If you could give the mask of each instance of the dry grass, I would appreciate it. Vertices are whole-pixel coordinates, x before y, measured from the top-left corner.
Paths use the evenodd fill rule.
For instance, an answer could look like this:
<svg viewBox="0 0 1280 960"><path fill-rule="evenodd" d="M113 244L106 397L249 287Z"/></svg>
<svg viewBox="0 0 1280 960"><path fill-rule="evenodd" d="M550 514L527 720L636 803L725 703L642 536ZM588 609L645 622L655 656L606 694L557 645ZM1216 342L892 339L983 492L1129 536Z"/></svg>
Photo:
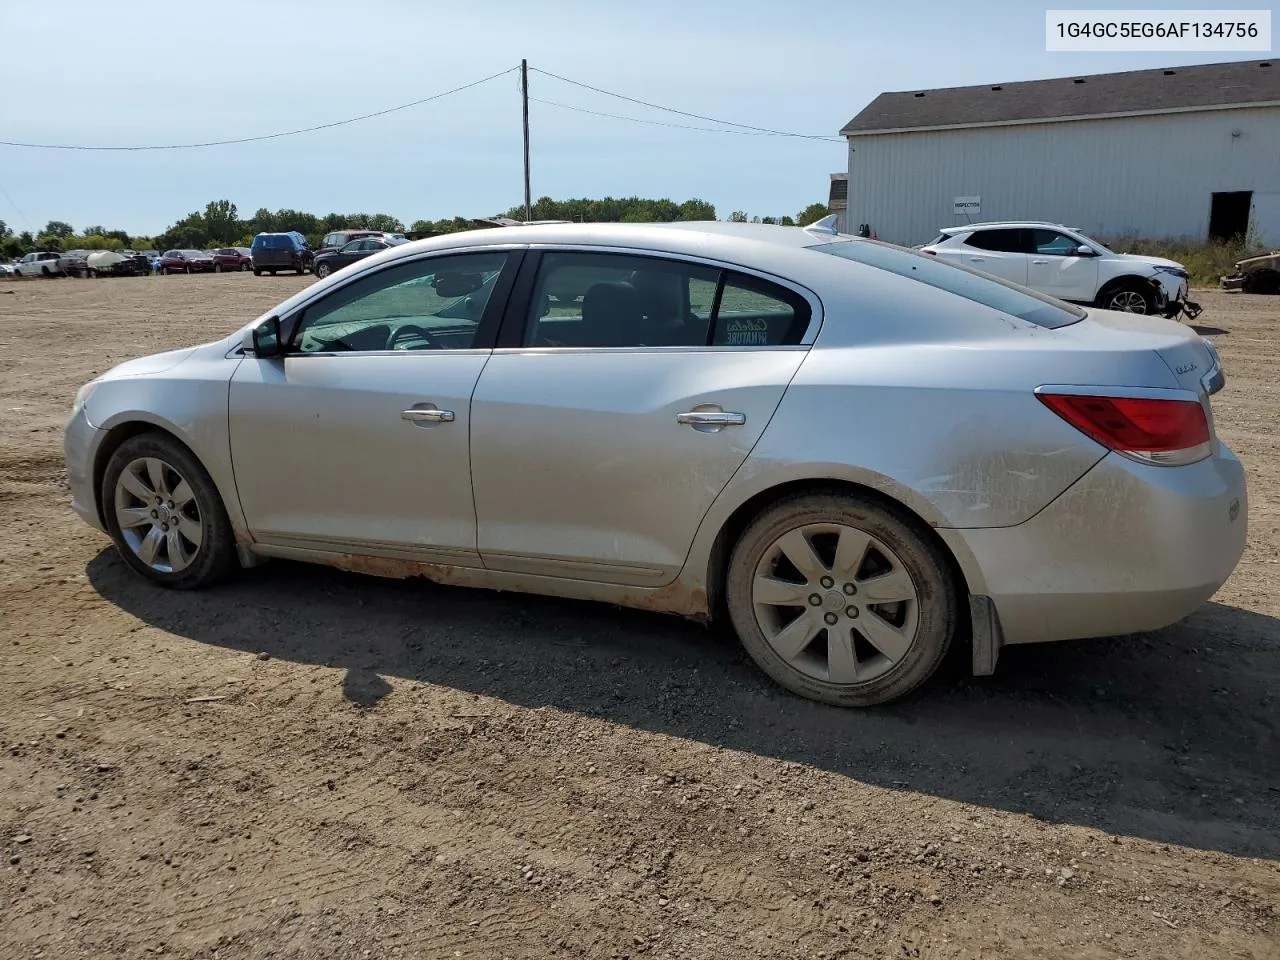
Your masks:
<svg viewBox="0 0 1280 960"><path fill-rule="evenodd" d="M1188 269L1192 286L1217 287L1222 277L1234 274L1236 261L1268 252L1267 248L1255 239L1243 238L1228 243L1185 240L1151 240L1131 237L1104 241L1112 249L1118 252L1162 257L1180 262Z"/></svg>

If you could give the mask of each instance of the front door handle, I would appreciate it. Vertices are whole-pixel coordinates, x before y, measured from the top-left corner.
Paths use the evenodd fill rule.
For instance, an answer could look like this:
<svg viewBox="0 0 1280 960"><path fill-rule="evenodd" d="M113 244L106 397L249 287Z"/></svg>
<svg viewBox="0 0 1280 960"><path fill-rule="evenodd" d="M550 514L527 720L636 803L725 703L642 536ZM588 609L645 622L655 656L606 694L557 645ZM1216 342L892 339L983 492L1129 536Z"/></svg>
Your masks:
<svg viewBox="0 0 1280 960"><path fill-rule="evenodd" d="M454 423L455 417L454 411L439 409L433 406L415 407L401 411L401 419L410 421L416 424Z"/></svg>
<svg viewBox="0 0 1280 960"><path fill-rule="evenodd" d="M1041 259L1033 259L1031 262L1034 264L1044 265L1049 263L1049 260Z"/></svg>
<svg viewBox="0 0 1280 960"><path fill-rule="evenodd" d="M746 415L739 412L724 411L719 409L696 409L691 411L676 414L676 423L690 426L702 432L716 432L728 426L738 426L746 424Z"/></svg>
<svg viewBox="0 0 1280 960"><path fill-rule="evenodd" d="M986 258L982 257L972 256L968 258L971 262L985 262Z"/></svg>

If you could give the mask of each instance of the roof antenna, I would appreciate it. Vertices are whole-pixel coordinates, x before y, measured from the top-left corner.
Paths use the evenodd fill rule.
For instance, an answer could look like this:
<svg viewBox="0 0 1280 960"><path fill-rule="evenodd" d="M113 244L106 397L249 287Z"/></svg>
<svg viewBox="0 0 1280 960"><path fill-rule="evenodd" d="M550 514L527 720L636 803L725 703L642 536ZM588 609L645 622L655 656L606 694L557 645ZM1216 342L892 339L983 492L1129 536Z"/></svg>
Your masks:
<svg viewBox="0 0 1280 960"><path fill-rule="evenodd" d="M838 236L838 230L837 228L838 218L836 214L830 214L802 228L804 231L816 234L830 236Z"/></svg>

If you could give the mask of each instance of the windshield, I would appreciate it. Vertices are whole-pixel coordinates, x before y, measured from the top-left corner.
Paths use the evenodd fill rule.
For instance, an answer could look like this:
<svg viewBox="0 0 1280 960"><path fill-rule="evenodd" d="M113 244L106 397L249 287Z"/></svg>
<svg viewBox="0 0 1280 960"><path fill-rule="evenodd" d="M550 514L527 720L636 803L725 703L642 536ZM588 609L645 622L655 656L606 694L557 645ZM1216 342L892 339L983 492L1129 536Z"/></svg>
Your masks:
<svg viewBox="0 0 1280 960"><path fill-rule="evenodd" d="M185 249L180 251L185 257L192 258L204 258L209 255L204 251L192 249Z"/></svg>
<svg viewBox="0 0 1280 960"><path fill-rule="evenodd" d="M815 245L811 249L875 267L946 291L1046 328L1055 328L1073 324L1087 315L1081 308L962 266L946 263L930 256L876 241L852 240Z"/></svg>

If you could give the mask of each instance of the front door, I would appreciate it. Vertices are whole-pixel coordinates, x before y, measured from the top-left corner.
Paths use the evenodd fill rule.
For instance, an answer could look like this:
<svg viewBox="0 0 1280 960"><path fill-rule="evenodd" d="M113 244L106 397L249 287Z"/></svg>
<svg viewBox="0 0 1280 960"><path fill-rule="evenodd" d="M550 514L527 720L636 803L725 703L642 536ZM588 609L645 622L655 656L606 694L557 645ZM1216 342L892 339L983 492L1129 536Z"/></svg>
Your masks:
<svg viewBox="0 0 1280 960"><path fill-rule="evenodd" d="M1081 245L1079 241L1055 230L1039 228L1025 230L1029 235L1030 259L1027 285L1033 289L1065 300L1091 302L1097 291L1098 269L1096 257L1082 256L1077 252Z"/></svg>
<svg viewBox="0 0 1280 960"><path fill-rule="evenodd" d="M708 265L626 254L563 251L529 255L519 289L529 293L514 300L504 323L502 343L480 377L472 407L472 465L480 554L489 569L636 585L669 583L681 570L700 521L762 434L805 355L811 325L818 323L816 301L780 284Z"/></svg>
<svg viewBox="0 0 1280 960"><path fill-rule="evenodd" d="M474 388L487 359L514 263L507 252L450 254L397 262L332 290L283 320L291 345L283 359L245 359L232 379L230 399L231 452L241 504L254 540L279 546L401 557L434 562L478 565L469 460L470 404Z"/></svg>

